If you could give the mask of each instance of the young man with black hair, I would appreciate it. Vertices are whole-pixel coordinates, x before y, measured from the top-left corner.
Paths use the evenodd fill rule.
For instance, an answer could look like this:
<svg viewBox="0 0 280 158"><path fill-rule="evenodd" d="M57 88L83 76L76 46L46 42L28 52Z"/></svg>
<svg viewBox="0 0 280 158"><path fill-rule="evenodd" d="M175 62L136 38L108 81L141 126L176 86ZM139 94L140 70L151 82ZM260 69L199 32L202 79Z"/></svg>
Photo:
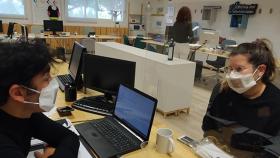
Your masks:
<svg viewBox="0 0 280 158"><path fill-rule="evenodd" d="M72 158L77 157L79 146L79 139L74 133L46 117L42 112L51 110L53 108L58 88L57 82L50 77L50 67L53 60L50 55L46 46L37 41L29 43L0 43L0 118L0 157L11 158L23 158L27 156L30 148L30 141L32 136L45 142L50 146L45 149L43 153L35 152L35 158Z"/></svg>

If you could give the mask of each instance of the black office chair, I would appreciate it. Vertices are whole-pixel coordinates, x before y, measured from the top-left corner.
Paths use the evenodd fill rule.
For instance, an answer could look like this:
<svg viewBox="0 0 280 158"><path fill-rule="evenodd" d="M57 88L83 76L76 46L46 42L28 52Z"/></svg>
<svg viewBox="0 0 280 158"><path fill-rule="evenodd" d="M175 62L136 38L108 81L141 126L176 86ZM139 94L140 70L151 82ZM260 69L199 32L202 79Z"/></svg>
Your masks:
<svg viewBox="0 0 280 158"><path fill-rule="evenodd" d="M134 47L142 49L145 49L146 48L146 44L143 42L141 41L144 40L142 37L136 37L134 44Z"/></svg>

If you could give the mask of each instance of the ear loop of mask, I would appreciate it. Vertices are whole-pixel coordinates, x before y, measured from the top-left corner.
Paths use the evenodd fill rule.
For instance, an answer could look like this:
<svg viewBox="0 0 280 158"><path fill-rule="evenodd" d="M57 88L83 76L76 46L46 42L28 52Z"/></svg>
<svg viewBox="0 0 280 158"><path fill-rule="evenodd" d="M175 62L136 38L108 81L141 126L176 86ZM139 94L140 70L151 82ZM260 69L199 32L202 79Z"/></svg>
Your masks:
<svg viewBox="0 0 280 158"><path fill-rule="evenodd" d="M36 93L40 94L40 91L38 91L34 89L27 87L23 85L20 85L24 88L26 88L26 89ZM29 104L34 104L39 105L39 103L35 102L24 101L24 103Z"/></svg>
<svg viewBox="0 0 280 158"><path fill-rule="evenodd" d="M259 76L255 81L257 82L258 81L262 78ZM254 76L257 71L259 67L256 67L258 68L254 71L253 76Z"/></svg>

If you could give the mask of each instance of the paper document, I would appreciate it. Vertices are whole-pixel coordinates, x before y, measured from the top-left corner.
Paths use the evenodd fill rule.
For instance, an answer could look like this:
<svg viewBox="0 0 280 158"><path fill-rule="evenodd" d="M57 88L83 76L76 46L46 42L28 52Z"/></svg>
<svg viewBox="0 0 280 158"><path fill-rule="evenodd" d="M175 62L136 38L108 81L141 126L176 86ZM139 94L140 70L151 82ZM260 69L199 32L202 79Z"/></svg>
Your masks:
<svg viewBox="0 0 280 158"><path fill-rule="evenodd" d="M198 145L196 149L196 153L203 158L232 158L234 157L230 155L225 152L219 148L215 145L211 143L207 143L207 144Z"/></svg>

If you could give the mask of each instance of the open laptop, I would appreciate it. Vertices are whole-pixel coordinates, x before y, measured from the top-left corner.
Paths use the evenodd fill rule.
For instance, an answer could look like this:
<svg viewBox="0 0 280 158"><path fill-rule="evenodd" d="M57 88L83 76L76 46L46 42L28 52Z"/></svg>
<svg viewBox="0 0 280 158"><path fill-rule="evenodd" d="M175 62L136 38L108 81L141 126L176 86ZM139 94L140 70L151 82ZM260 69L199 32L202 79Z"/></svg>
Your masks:
<svg viewBox="0 0 280 158"><path fill-rule="evenodd" d="M123 85L120 85L116 102L115 110L114 111L113 116L109 116L104 118L95 120L81 124L75 126L79 132L82 138L94 151L100 158L106 158L118 156L122 155L135 150L140 149L143 144L148 142L151 129L157 104L157 100L143 93L138 90L129 88Z"/></svg>
<svg viewBox="0 0 280 158"><path fill-rule="evenodd" d="M83 53L86 53L86 48L82 45L75 41L73 47L72 52L68 69L69 74L61 75L56 76L56 78L58 82L60 88L63 92L65 89L65 85L68 83L72 84L73 83L77 86L78 86L78 82L81 82L81 77L82 61Z"/></svg>

